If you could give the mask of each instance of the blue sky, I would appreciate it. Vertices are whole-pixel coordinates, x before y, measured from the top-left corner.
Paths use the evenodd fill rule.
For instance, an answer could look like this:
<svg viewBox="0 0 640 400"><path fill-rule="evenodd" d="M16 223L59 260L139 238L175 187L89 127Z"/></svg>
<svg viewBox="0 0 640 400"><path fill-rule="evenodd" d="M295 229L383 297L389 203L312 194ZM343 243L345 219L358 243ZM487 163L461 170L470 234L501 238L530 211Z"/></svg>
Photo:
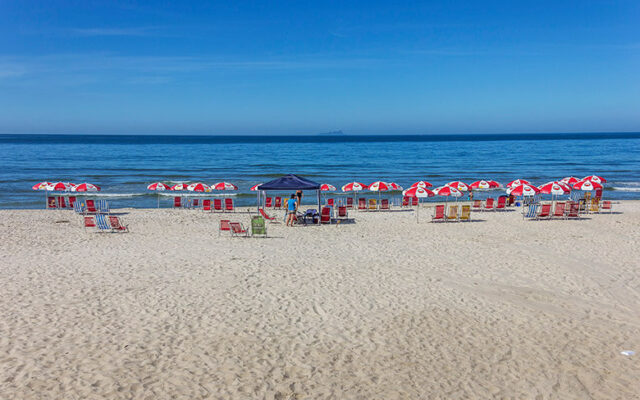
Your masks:
<svg viewBox="0 0 640 400"><path fill-rule="evenodd" d="M380 2L376 1L208 2L64 1L0 1L0 133L54 133L265 134L300 134L339 130L354 134L399 134L640 131L640 1L498 1Z"/></svg>

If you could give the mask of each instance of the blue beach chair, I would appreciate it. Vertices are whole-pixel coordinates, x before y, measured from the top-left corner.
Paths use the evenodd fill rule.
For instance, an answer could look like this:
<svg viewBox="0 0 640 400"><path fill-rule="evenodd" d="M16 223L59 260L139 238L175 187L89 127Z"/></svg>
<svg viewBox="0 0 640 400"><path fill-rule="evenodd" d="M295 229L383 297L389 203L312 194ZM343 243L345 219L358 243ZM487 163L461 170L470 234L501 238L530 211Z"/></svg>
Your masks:
<svg viewBox="0 0 640 400"><path fill-rule="evenodd" d="M78 214L84 215L85 213L85 211L83 205L81 201L75 201L74 204L74 211Z"/></svg>
<svg viewBox="0 0 640 400"><path fill-rule="evenodd" d="M107 222L106 217L104 214L97 214L96 217L96 224L99 231L100 232L112 232L113 230L110 224Z"/></svg>
<svg viewBox="0 0 640 400"><path fill-rule="evenodd" d="M526 212L523 212L523 219L526 218L533 219L537 218L538 214L539 204L530 204L528 207Z"/></svg>
<svg viewBox="0 0 640 400"><path fill-rule="evenodd" d="M97 206L98 204L98 212L102 214L109 214L110 212L110 210L108 202L105 200L99 200Z"/></svg>

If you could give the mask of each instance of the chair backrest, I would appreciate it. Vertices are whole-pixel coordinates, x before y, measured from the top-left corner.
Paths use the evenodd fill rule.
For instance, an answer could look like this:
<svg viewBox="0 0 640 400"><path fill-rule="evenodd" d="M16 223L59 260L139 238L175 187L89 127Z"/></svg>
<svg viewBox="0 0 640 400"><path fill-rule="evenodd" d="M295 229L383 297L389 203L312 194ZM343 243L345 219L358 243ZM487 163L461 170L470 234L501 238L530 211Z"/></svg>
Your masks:
<svg viewBox="0 0 640 400"><path fill-rule="evenodd" d="M84 219L84 227L96 227L96 223L95 218L94 216L85 216Z"/></svg>
<svg viewBox="0 0 640 400"><path fill-rule="evenodd" d="M273 206L272 199L272 197L266 197L265 202L265 207L268 207L269 208Z"/></svg>
<svg viewBox="0 0 640 400"><path fill-rule="evenodd" d="M203 202L203 210L206 211L210 211L211 209L211 200L209 199L204 199Z"/></svg>
<svg viewBox="0 0 640 400"><path fill-rule="evenodd" d="M477 199L473 201L473 208L481 208L482 204L482 201Z"/></svg>
<svg viewBox="0 0 640 400"><path fill-rule="evenodd" d="M109 215L109 221L112 228L116 230L126 230L126 229L121 223L120 219L116 216L111 215L110 217Z"/></svg>
<svg viewBox="0 0 640 400"><path fill-rule="evenodd" d="M410 198L407 196L403 196L402 202L402 206L409 206L410 202Z"/></svg>
<svg viewBox="0 0 640 400"><path fill-rule="evenodd" d="M449 208L448 219L452 219L457 218L458 205L450 205Z"/></svg>
<svg viewBox="0 0 640 400"><path fill-rule="evenodd" d="M348 208L353 208L353 201L354 201L352 197L347 197L346 203Z"/></svg>
<svg viewBox="0 0 640 400"><path fill-rule="evenodd" d="M229 224L232 232L235 234L240 234L244 233L244 229L242 227L240 223L236 222L230 222Z"/></svg>
<svg viewBox="0 0 640 400"><path fill-rule="evenodd" d="M179 208L182 206L182 200L180 196L175 196L174 199L174 207Z"/></svg>
<svg viewBox="0 0 640 400"><path fill-rule="evenodd" d="M591 193L589 192L585 192L584 194L584 198L587 202L588 201L591 199Z"/></svg>
<svg viewBox="0 0 640 400"><path fill-rule="evenodd" d="M218 198L214 199L214 210L222 211L222 200Z"/></svg>
<svg viewBox="0 0 640 400"><path fill-rule="evenodd" d="M542 204L541 207L538 217L546 217L550 215L551 211L551 204Z"/></svg>
<svg viewBox="0 0 640 400"><path fill-rule="evenodd" d="M79 214L85 213L81 202L80 201L76 201L75 203L74 201L74 211Z"/></svg>
<svg viewBox="0 0 640 400"><path fill-rule="evenodd" d="M222 231L230 231L231 229L230 224L230 220L220 220L219 226L219 230Z"/></svg>
<svg viewBox="0 0 640 400"><path fill-rule="evenodd" d="M590 211L594 211L595 212L599 211L600 208L599 201L601 199L597 198L592 198L591 201Z"/></svg>
<svg viewBox="0 0 640 400"><path fill-rule="evenodd" d="M98 203L98 210L103 213L107 213L110 211L108 202L105 200L99 200Z"/></svg>
<svg viewBox="0 0 640 400"><path fill-rule="evenodd" d="M358 198L358 209L366 209L366 199L364 198Z"/></svg>
<svg viewBox="0 0 640 400"><path fill-rule="evenodd" d="M463 205L461 209L461 214L460 219L463 220L470 220L471 208L471 206L469 205Z"/></svg>
<svg viewBox="0 0 640 400"><path fill-rule="evenodd" d="M275 197L275 206L273 207L277 208L281 208L282 206L282 198L280 197Z"/></svg>
<svg viewBox="0 0 640 400"><path fill-rule="evenodd" d="M436 205L435 210L435 214L434 218L436 219L440 219L444 218L445 210L445 205Z"/></svg>
<svg viewBox="0 0 640 400"><path fill-rule="evenodd" d="M199 199L196 198L191 201L191 206L194 207L198 207L199 205Z"/></svg>
<svg viewBox="0 0 640 400"><path fill-rule="evenodd" d="M106 219L104 214L98 214L96 215L96 219L97 227L101 230L112 230L112 229L111 225L107 223Z"/></svg>
<svg viewBox="0 0 640 400"><path fill-rule="evenodd" d="M86 208L88 212L92 212L93 213L97 212L96 206L95 205L95 201L92 199L87 199L86 202Z"/></svg>
<svg viewBox="0 0 640 400"><path fill-rule="evenodd" d="M602 209L610 210L612 207L611 201L606 200L602 202Z"/></svg>
<svg viewBox="0 0 640 400"><path fill-rule="evenodd" d="M376 199L369 199L369 209L376 209L377 207L377 203Z"/></svg>
<svg viewBox="0 0 640 400"><path fill-rule="evenodd" d="M500 196L497 203L496 208L505 208L506 202L507 197L505 196Z"/></svg>
<svg viewBox="0 0 640 400"><path fill-rule="evenodd" d="M343 217L341 218L347 217L347 208L344 206L339 206L338 209L338 217Z"/></svg>
<svg viewBox="0 0 640 400"><path fill-rule="evenodd" d="M233 199L231 198L225 198L225 210L229 211L233 211L234 209Z"/></svg>
<svg viewBox="0 0 640 400"><path fill-rule="evenodd" d="M329 207L323 207L321 210L321 223L326 223L331 221L331 208Z"/></svg>
<svg viewBox="0 0 640 400"><path fill-rule="evenodd" d="M47 197L47 208L53 209L57 208L57 205L56 198L52 196L48 196L50 197Z"/></svg>
<svg viewBox="0 0 640 400"><path fill-rule="evenodd" d="M554 216L564 216L565 210L565 203L563 202L557 202L555 206L554 212Z"/></svg>
<svg viewBox="0 0 640 400"><path fill-rule="evenodd" d="M261 216L255 216L251 218L251 231L252 235L266 235L266 230L265 219Z"/></svg>
<svg viewBox="0 0 640 400"><path fill-rule="evenodd" d="M530 218L534 218L538 217L538 208L539 210L538 204L530 204L528 207L527 214L526 212L525 217Z"/></svg>
<svg viewBox="0 0 640 400"><path fill-rule="evenodd" d="M74 208L76 201L76 197L74 196L69 196L68 198L68 202L69 208Z"/></svg>
<svg viewBox="0 0 640 400"><path fill-rule="evenodd" d="M419 204L419 199L417 197L413 197L411 198L412 204L412 206L418 206Z"/></svg>
<svg viewBox="0 0 640 400"><path fill-rule="evenodd" d="M262 216L266 219L271 220L275 219L275 217L271 217L267 214L266 213L264 210L265 209L260 208L259 211Z"/></svg>
<svg viewBox="0 0 640 400"><path fill-rule="evenodd" d="M580 208L580 204L578 203L570 203L569 205L569 209L567 215L569 217L577 217L579 216Z"/></svg>
<svg viewBox="0 0 640 400"><path fill-rule="evenodd" d="M488 209L493 209L494 205L494 199L492 198L487 198L485 202L485 208Z"/></svg>
<svg viewBox="0 0 640 400"><path fill-rule="evenodd" d="M329 198L327 201L327 203L328 205L333 207L334 205L334 200L333 198Z"/></svg>
<svg viewBox="0 0 640 400"><path fill-rule="evenodd" d="M57 200L58 202L58 207L61 208L66 208L65 196L58 196Z"/></svg>
<svg viewBox="0 0 640 400"><path fill-rule="evenodd" d="M382 199L381 202L381 208L384 209L389 209L389 200L387 199Z"/></svg>

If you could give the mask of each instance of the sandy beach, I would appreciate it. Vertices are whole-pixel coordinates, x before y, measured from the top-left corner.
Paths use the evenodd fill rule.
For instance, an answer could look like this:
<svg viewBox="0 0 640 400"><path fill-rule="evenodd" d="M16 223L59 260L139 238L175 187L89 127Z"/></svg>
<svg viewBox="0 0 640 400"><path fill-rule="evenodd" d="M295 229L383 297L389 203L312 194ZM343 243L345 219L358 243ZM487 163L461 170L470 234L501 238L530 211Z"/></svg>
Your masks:
<svg viewBox="0 0 640 400"><path fill-rule="evenodd" d="M580 221L523 221L520 212L473 213L474 223L429 224L430 209L423 209L419 225L413 212L353 212L355 224L285 228L284 224L270 224L267 239L218 237L219 215L190 210L118 209L131 231L126 234L85 233L80 217L70 212L35 210L0 210L0 287L0 398L5 399L588 399L640 399L640 355L622 356L621 350L640 350L640 201L627 201L614 205L614 214L588 215ZM248 224L248 213L224 216Z"/></svg>

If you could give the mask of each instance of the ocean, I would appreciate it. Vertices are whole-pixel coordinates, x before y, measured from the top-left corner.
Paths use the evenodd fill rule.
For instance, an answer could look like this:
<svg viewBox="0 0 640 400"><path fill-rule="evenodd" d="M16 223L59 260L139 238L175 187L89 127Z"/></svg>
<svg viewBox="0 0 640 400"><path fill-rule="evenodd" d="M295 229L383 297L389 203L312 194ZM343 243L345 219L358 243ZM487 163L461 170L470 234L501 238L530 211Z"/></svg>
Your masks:
<svg viewBox="0 0 640 400"><path fill-rule="evenodd" d="M145 189L150 182L161 181L169 184L200 181L210 184L227 180L240 188L233 196L239 206L255 205L255 193L248 190L252 185L268 181L287 173L294 173L321 183L329 183L337 187L354 180L368 184L377 180L396 182L406 188L418 180L426 180L438 186L453 180L460 180L467 183L481 179L492 179L504 184L514 179L524 178L537 185L568 176L582 177L594 174L607 178L604 197L611 199L640 199L640 133L587 133L589 134L436 135L234 136L66 135L0 135L0 208L44 208L44 193L30 188L39 181L70 181L75 183L90 182L102 187L102 192L90 196L108 198L114 207L156 207L157 195ZM161 197L161 206L170 207L171 197L166 194Z"/></svg>

